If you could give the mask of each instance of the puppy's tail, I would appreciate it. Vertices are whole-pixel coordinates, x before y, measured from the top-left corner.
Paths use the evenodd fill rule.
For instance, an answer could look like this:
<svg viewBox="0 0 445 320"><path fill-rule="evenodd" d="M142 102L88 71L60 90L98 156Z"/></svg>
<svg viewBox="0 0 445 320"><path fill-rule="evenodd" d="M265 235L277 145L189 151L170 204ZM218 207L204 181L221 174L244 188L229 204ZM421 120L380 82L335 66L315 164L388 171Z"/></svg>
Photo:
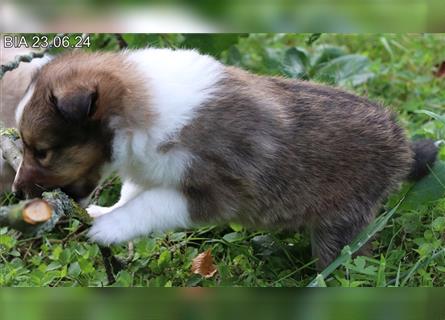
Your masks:
<svg viewBox="0 0 445 320"><path fill-rule="evenodd" d="M414 153L414 161L410 173L408 176L408 180L416 181L422 178L428 174L430 170L433 166L436 160L438 152L438 147L433 140L429 139L424 139L411 142L411 147Z"/></svg>

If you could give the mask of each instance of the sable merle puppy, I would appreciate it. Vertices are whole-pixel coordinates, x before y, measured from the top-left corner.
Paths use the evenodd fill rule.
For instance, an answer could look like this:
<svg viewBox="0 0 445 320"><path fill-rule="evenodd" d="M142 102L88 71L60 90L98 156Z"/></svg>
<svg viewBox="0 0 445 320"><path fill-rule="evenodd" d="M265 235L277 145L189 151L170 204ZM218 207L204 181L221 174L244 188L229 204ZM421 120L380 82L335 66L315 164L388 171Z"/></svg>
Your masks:
<svg viewBox="0 0 445 320"><path fill-rule="evenodd" d="M71 53L59 56L41 68L34 78L18 108L17 117L24 146L24 159L15 181L14 188L34 197L44 189L59 187L77 199L87 196L107 170L117 169L124 183L119 203L110 208L90 206L87 211L96 218L89 234L92 240L105 244L119 243L158 230L185 228L206 223L237 221L249 226L296 230L303 225L309 227L313 237L313 251L318 260L318 268L324 267L373 219L385 196L410 174L415 179L427 173L427 165L433 165L437 150L431 141L422 141L412 146L390 112L375 103L338 89L309 82L273 77L257 76L233 67L226 67L210 57L186 50L147 49L118 53Z"/></svg>

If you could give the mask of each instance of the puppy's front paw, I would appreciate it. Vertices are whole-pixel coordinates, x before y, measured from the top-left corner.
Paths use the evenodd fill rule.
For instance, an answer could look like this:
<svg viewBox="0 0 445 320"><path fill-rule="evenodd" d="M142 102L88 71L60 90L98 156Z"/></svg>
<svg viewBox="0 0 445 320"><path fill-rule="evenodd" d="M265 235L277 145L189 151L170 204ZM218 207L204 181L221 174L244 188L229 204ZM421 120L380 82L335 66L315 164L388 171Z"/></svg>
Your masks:
<svg viewBox="0 0 445 320"><path fill-rule="evenodd" d="M108 214L99 217L95 219L91 228L88 233L88 237L89 237L91 241L96 242L103 245L107 245L121 243L130 240L130 237L125 232L125 228L123 224L118 220L114 214Z"/></svg>
<svg viewBox="0 0 445 320"><path fill-rule="evenodd" d="M109 213L95 219L91 228L88 234L89 240L105 245L116 244L126 242L131 240L139 235L138 230L140 226L128 217L122 212L117 209Z"/></svg>
<svg viewBox="0 0 445 320"><path fill-rule="evenodd" d="M111 207L103 207L95 205L90 205L86 210L90 216L90 217L95 218L97 218L110 212L111 212L113 208Z"/></svg>

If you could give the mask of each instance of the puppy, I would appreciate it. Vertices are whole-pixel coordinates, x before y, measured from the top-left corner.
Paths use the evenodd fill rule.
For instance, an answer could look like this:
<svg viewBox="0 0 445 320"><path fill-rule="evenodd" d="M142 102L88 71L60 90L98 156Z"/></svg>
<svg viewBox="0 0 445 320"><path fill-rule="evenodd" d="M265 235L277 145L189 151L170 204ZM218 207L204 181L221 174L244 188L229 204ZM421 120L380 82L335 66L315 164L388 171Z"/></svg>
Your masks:
<svg viewBox="0 0 445 320"><path fill-rule="evenodd" d="M16 107L23 96L30 82L32 73L49 60L48 56L43 58L36 58L30 63L21 63L18 68L6 73L2 79L0 79L0 90L1 94L0 99L0 123L6 127L16 127L15 118L14 116ZM4 161L0 149L0 194L7 191L10 191L14 179L15 173L11 167ZM29 54L31 50L24 48L5 48L2 40L0 38L0 48L1 52L0 59L0 64L5 64L14 60L15 56Z"/></svg>
<svg viewBox="0 0 445 320"><path fill-rule="evenodd" d="M90 239L106 245L123 242L154 231L190 227L207 223L234 221L255 227L296 230L303 225L311 229L313 251L320 269L328 265L353 238L373 220L382 200L406 177L420 178L434 162L437 151L432 141L422 141L411 146L392 114L379 105L339 89L304 81L258 76L233 67L227 67L210 57L186 50L147 49L117 53L69 53L57 57L39 70L18 108L17 118L24 147L24 158L13 187L29 196L37 196L45 189L59 187L78 200L88 195L107 171L116 169L124 182L120 200L110 208L90 206L87 211L96 218L89 233Z"/></svg>

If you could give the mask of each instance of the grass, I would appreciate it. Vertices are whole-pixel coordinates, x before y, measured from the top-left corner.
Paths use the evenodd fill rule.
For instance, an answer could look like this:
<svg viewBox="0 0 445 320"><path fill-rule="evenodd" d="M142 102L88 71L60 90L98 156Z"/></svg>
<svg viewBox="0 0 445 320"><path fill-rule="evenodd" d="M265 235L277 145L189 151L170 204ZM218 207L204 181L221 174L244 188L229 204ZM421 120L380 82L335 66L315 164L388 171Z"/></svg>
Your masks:
<svg viewBox="0 0 445 320"><path fill-rule="evenodd" d="M344 35L324 34L313 43L308 44L309 35L279 34L255 34L247 36L225 36L223 47L216 36L189 39L182 35L123 36L131 47L141 47L149 43L156 46L193 46L213 54L226 63L240 66L258 73L304 77L342 85L353 91L385 104L399 115L400 122L412 137L426 137L441 141L445 136L445 125L442 120L420 110L428 110L439 116L445 113L445 79L433 76L434 68L445 59L445 35L438 34L406 35L385 34L367 35ZM112 250L117 257L128 261L127 267L116 276L116 286L298 286L306 286L317 277L310 251L310 241L307 232L296 233L270 232L259 230L248 230L238 225L209 226L198 229L154 235L135 240L133 249L125 245L113 246ZM338 267L311 284L349 287L362 286L445 286L445 196L445 151L442 147L439 161L432 174L417 184L404 184L401 189L390 197L381 211L392 213L372 242L373 255L369 257L343 257ZM0 228L0 286L104 286L107 280L98 246L85 239L85 227L75 219L67 219L42 238L27 238L8 228ZM313 61L322 48L329 46L342 51L342 55L360 55L356 58L346 58L346 63L333 62L330 69L313 63L304 65L298 61L302 51ZM209 280L190 272L192 259L209 248L219 272ZM101 205L109 205L117 200L120 184L116 178L108 182L93 201ZM93 51L104 45L106 50L116 50L115 42L106 40L106 35L93 36ZM0 197L0 204L5 205L15 201L9 193ZM373 75L360 83L359 75ZM391 211L403 199L396 211Z"/></svg>

